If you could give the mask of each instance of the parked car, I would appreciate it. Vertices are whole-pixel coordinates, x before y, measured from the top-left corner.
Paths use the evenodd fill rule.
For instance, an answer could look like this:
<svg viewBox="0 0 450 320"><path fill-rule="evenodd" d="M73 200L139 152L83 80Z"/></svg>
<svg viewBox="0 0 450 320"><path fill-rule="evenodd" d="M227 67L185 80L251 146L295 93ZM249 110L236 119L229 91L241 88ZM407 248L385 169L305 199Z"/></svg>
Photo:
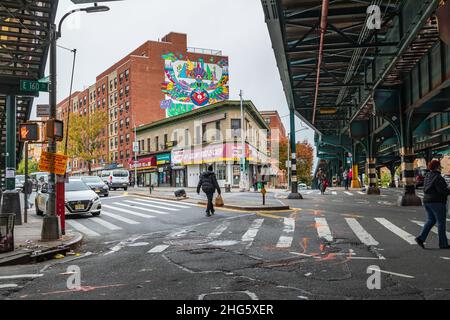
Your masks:
<svg viewBox="0 0 450 320"><path fill-rule="evenodd" d="M80 180L68 180L70 182L65 184L65 215L84 214L91 214L94 216L99 216L101 212L101 203L100 198L93 190ZM47 213L48 209L48 183L44 183L41 187L36 196L35 201L36 215L43 215Z"/></svg>
<svg viewBox="0 0 450 320"><path fill-rule="evenodd" d="M427 172L428 174L429 170L425 168L418 168L414 170L415 174L415 184L416 188L423 187L424 185L424 179Z"/></svg>
<svg viewBox="0 0 450 320"><path fill-rule="evenodd" d="M446 181L448 186L450 187L450 174L444 174L443 176L445 180Z"/></svg>
<svg viewBox="0 0 450 320"><path fill-rule="evenodd" d="M112 171L108 171L106 170L101 172L100 177L103 181L104 183L108 185L109 183L109 179L110 175L111 177Z"/></svg>
<svg viewBox="0 0 450 320"><path fill-rule="evenodd" d="M306 184L304 183L299 183L298 186L298 190L307 190L308 188Z"/></svg>
<svg viewBox="0 0 450 320"><path fill-rule="evenodd" d="M96 176L81 176L81 177L74 178L80 180L83 182L99 195L107 197L109 196L109 188L108 186L100 177Z"/></svg>
<svg viewBox="0 0 450 320"><path fill-rule="evenodd" d="M48 183L48 179L49 173L47 172L35 172L30 174L30 177L32 181L33 185L33 190L38 191L38 190L44 183Z"/></svg>
<svg viewBox="0 0 450 320"><path fill-rule="evenodd" d="M129 184L129 173L127 170L121 169L115 169L117 170L112 170L110 174L108 179L108 183L109 189L117 190L118 188L122 188L126 191L127 191Z"/></svg>
<svg viewBox="0 0 450 320"><path fill-rule="evenodd" d="M15 186L17 191L22 191L25 183L25 175L16 175L15 180Z"/></svg>

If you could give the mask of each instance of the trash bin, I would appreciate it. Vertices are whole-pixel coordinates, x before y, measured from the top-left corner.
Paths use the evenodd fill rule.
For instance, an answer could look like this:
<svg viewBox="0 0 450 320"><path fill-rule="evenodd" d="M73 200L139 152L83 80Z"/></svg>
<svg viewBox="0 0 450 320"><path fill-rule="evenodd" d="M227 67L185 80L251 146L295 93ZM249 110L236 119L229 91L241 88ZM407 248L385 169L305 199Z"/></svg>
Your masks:
<svg viewBox="0 0 450 320"><path fill-rule="evenodd" d="M4 253L13 251L14 249L14 228L15 214L0 214L0 253Z"/></svg>
<svg viewBox="0 0 450 320"><path fill-rule="evenodd" d="M225 192L231 192L231 185L229 184L225 184Z"/></svg>

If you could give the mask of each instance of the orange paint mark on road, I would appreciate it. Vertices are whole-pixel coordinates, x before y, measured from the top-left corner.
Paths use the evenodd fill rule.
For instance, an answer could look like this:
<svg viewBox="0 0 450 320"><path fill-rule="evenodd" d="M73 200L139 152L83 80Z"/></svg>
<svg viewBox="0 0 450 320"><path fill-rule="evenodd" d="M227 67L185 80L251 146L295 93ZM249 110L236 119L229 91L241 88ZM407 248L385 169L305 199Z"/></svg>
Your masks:
<svg viewBox="0 0 450 320"><path fill-rule="evenodd" d="M125 284L113 284L115 285L97 286L83 286L79 289L73 289L58 291L51 292L45 293L41 293L41 295L48 295L64 293L83 292L88 292L93 291L99 289L109 288L116 287L125 286Z"/></svg>

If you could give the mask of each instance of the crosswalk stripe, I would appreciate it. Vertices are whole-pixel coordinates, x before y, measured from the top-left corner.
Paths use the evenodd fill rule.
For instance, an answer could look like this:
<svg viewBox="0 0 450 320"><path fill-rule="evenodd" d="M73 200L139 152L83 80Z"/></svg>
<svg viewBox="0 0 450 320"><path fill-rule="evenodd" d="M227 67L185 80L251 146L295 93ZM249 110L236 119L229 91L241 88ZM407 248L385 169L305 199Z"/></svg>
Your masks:
<svg viewBox="0 0 450 320"><path fill-rule="evenodd" d="M170 246L168 245L160 245L156 246L147 252L150 253L159 253L164 251Z"/></svg>
<svg viewBox="0 0 450 320"><path fill-rule="evenodd" d="M140 224L140 222L135 221L109 212L102 211L102 215L107 216L112 218L123 222L128 224L133 225ZM104 208L104 205L103 206Z"/></svg>
<svg viewBox="0 0 450 320"><path fill-rule="evenodd" d="M414 220L410 220L414 223L418 225L423 228L425 224L424 222ZM431 230L433 233L438 234L438 230L437 227L433 227ZM446 232L447 238L450 238L450 232Z"/></svg>
<svg viewBox="0 0 450 320"><path fill-rule="evenodd" d="M146 201L161 202L165 204L175 204L180 205L180 204L189 206L193 206L198 207L199 205L192 203L180 201L176 201L163 199L155 198L145 198ZM149 200L150 199L152 200Z"/></svg>
<svg viewBox="0 0 450 320"><path fill-rule="evenodd" d="M218 237L229 227L230 223L229 221L225 221L222 223L213 230L207 237L210 238L216 238Z"/></svg>
<svg viewBox="0 0 450 320"><path fill-rule="evenodd" d="M344 193L350 196L353 196L353 194L349 192L345 191L344 192Z"/></svg>
<svg viewBox="0 0 450 320"><path fill-rule="evenodd" d="M67 224L79 231L87 235L87 236L98 237L100 236L100 234L86 227L80 223L76 221L70 220L66 220Z"/></svg>
<svg viewBox="0 0 450 320"><path fill-rule="evenodd" d="M111 206L109 205L102 205L103 207L117 211L126 213L137 216L144 218L151 219L149 218L154 218L154 216L145 214L143 214L128 210ZM114 204L116 204L115 202Z"/></svg>
<svg viewBox="0 0 450 320"><path fill-rule="evenodd" d="M308 195L314 192L312 191L308 191L304 193L307 194L308 194Z"/></svg>
<svg viewBox="0 0 450 320"><path fill-rule="evenodd" d="M403 239L408 243L412 245L416 244L415 239L415 237L388 221L387 219L383 218L375 218L376 222L377 221L389 230L398 236Z"/></svg>
<svg viewBox="0 0 450 320"><path fill-rule="evenodd" d="M144 208L133 205L130 205L122 203L115 203L113 204L117 205L133 209L142 210L148 212L154 213L162 215L166 215L169 213L153 209Z"/></svg>
<svg viewBox="0 0 450 320"><path fill-rule="evenodd" d="M95 218L90 218L90 221L92 221L96 223L101 225L110 230L121 230L122 228L117 226L102 219L97 217L93 217Z"/></svg>
<svg viewBox="0 0 450 320"><path fill-rule="evenodd" d="M352 218L345 218L346 221L349 226L355 234L360 240L363 243L368 246L376 246L380 244L364 229L356 219Z"/></svg>
<svg viewBox="0 0 450 320"><path fill-rule="evenodd" d="M162 202L158 201L142 199L133 198L133 202L134 201L141 203L144 203L160 205L168 206L182 209L186 209L190 207L188 206L181 205L175 204Z"/></svg>
<svg viewBox="0 0 450 320"><path fill-rule="evenodd" d="M361 191L358 191L358 193L362 195L366 195L367 194Z"/></svg>
<svg viewBox="0 0 450 320"><path fill-rule="evenodd" d="M332 191L333 196L334 195L337 195L337 192L336 191Z"/></svg>
<svg viewBox="0 0 450 320"><path fill-rule="evenodd" d="M293 239L293 235L295 228L295 220L291 218L284 218L284 224L283 233L280 237L276 247L283 248L287 248L291 247Z"/></svg>
<svg viewBox="0 0 450 320"><path fill-rule="evenodd" d="M125 201L125 202L139 205L147 207L149 207L161 209L172 211L179 211L179 209L177 209L166 207L159 206L151 204L136 202L138 201L126 200ZM133 207L135 207L134 205Z"/></svg>
<svg viewBox="0 0 450 320"><path fill-rule="evenodd" d="M323 238L328 241L331 242L333 241L333 237L331 231L325 218L315 218L316 223L316 227L319 238Z"/></svg>
<svg viewBox="0 0 450 320"><path fill-rule="evenodd" d="M249 248L253 242L253 241L257 234L264 221L264 219L257 219L255 220L254 220L250 227L247 231L242 237L242 241L245 243L247 243L247 248Z"/></svg>

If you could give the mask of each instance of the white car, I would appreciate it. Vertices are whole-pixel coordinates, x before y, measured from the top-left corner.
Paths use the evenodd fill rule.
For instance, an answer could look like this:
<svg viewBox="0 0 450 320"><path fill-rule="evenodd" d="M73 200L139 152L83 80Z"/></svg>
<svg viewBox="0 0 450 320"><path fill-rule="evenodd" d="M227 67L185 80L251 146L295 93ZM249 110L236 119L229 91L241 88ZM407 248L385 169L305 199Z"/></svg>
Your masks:
<svg viewBox="0 0 450 320"><path fill-rule="evenodd" d="M308 188L306 184L304 183L299 183L298 186L298 190L307 190Z"/></svg>
<svg viewBox="0 0 450 320"><path fill-rule="evenodd" d="M127 191L129 184L129 173L127 170L121 169L114 169L116 170L112 170L109 176L108 181L108 185L110 190L117 190L118 188L122 188L126 191Z"/></svg>
<svg viewBox="0 0 450 320"><path fill-rule="evenodd" d="M99 216L101 212L101 204L100 197L84 183L81 181L73 180L65 184L65 215L86 214L91 214L94 216ZM48 184L45 182L37 193L35 200L36 215L45 215L48 209Z"/></svg>

